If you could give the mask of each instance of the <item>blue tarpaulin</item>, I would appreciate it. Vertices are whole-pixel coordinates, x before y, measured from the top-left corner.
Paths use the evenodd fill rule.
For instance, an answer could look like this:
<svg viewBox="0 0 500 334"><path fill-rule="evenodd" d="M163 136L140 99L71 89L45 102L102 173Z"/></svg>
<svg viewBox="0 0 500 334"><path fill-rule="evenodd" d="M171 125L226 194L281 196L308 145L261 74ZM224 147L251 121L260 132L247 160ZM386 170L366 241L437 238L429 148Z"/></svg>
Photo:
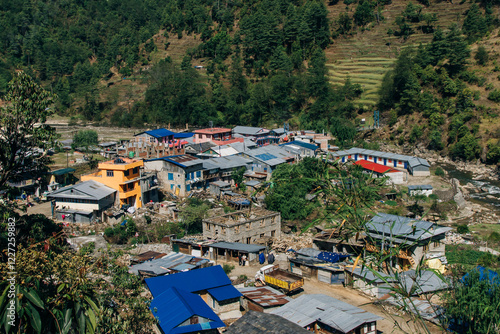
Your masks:
<svg viewBox="0 0 500 334"><path fill-rule="evenodd" d="M500 284L500 278L498 273L494 271L490 270L488 270L485 268L481 266L477 266L475 270L479 271L479 281L488 280L491 282L489 283L495 283ZM465 284L469 276L469 273L466 273L462 278L462 282Z"/></svg>
<svg viewBox="0 0 500 334"><path fill-rule="evenodd" d="M264 264L265 260L265 256L264 253L260 253L259 256L259 262L260 264Z"/></svg>
<svg viewBox="0 0 500 334"><path fill-rule="evenodd" d="M350 256L348 255L343 254L339 253L327 252L322 252L317 255L317 257L318 259L326 262L335 263L339 262L344 259Z"/></svg>

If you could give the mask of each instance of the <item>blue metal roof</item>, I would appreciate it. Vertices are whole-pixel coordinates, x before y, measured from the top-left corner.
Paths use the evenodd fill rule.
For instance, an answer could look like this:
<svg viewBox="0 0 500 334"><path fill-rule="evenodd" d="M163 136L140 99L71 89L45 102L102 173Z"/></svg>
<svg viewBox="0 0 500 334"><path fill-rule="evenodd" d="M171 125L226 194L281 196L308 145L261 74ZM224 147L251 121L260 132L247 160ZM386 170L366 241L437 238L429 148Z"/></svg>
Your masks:
<svg viewBox="0 0 500 334"><path fill-rule="evenodd" d="M158 129L147 131L144 132L156 138L161 138L174 135L177 134L173 132L163 128L159 129Z"/></svg>
<svg viewBox="0 0 500 334"><path fill-rule="evenodd" d="M264 161L270 160L272 159L276 159L277 157L269 153L264 153L256 155L256 157Z"/></svg>
<svg viewBox="0 0 500 334"><path fill-rule="evenodd" d="M170 275L148 278L145 280L148 287L154 297L158 296L169 288L174 287L190 292L194 292L211 289L227 285L231 285L231 282L220 265L214 266Z"/></svg>
<svg viewBox="0 0 500 334"><path fill-rule="evenodd" d="M194 133L192 132L186 132L184 133L176 133L174 134L174 138L177 139L189 138L194 136Z"/></svg>
<svg viewBox="0 0 500 334"><path fill-rule="evenodd" d="M225 327L224 323L220 319L203 300L200 296L175 288L169 288L163 293L152 300L150 308L154 316L158 319L160 327L165 334L176 334L196 332L201 330ZM210 320L207 322L183 326L178 326L195 315Z"/></svg>
<svg viewBox="0 0 500 334"><path fill-rule="evenodd" d="M243 295L232 285L227 285L225 286L224 286L208 290L208 293L212 296L218 301L221 301L229 299L241 297Z"/></svg>
<svg viewBox="0 0 500 334"><path fill-rule="evenodd" d="M320 148L316 145L312 144L297 140L293 141L291 141L291 142L280 145L281 146L293 145L300 146L304 148L309 149L314 151L319 149Z"/></svg>

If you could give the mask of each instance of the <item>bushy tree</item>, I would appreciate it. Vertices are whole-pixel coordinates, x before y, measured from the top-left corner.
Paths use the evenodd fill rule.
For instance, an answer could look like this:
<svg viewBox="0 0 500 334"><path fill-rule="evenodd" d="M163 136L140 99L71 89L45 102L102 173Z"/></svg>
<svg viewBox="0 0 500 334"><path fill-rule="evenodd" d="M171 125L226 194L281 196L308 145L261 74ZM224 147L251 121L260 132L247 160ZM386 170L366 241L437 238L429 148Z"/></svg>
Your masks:
<svg viewBox="0 0 500 334"><path fill-rule="evenodd" d="M489 55L485 47L483 46L479 46L477 51L474 57L478 63L478 64L483 66L486 65L489 59Z"/></svg>
<svg viewBox="0 0 500 334"><path fill-rule="evenodd" d="M94 146L98 144L98 133L94 130L80 130L74 135L73 140L72 147L75 148L83 147L83 148L87 149L91 146Z"/></svg>

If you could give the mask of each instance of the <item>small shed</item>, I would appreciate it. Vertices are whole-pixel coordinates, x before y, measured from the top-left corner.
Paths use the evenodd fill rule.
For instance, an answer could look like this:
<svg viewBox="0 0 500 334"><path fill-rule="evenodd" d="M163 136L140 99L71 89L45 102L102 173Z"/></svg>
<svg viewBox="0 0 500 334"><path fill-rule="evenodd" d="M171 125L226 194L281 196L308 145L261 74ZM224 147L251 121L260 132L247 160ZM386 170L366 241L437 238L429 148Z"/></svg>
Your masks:
<svg viewBox="0 0 500 334"><path fill-rule="evenodd" d="M223 181L214 181L216 182L211 182L209 188L211 194L218 197L219 195L220 197L223 193L231 190L231 184Z"/></svg>
<svg viewBox="0 0 500 334"><path fill-rule="evenodd" d="M266 249L266 247L261 245L250 244L246 244L235 242L218 242L210 245L210 249L211 259L216 261L220 259L226 261L238 261L240 255L246 255L247 259L250 263L254 262L258 262L258 254Z"/></svg>
<svg viewBox="0 0 500 334"><path fill-rule="evenodd" d="M428 196L432 194L433 192L433 187L430 185L410 185L409 184L408 189L409 196L422 195Z"/></svg>
<svg viewBox="0 0 500 334"><path fill-rule="evenodd" d="M251 310L259 312L268 313L275 309L280 307L284 305L292 300L291 298L272 288L273 287L265 286L261 287L251 287L237 288L242 293L244 298L241 299L241 307L247 311Z"/></svg>
<svg viewBox="0 0 500 334"><path fill-rule="evenodd" d="M365 267L352 269L353 268L345 268L346 280L346 284L358 289L362 292L373 297L380 298L391 291L390 288L390 284L395 283L396 279L388 274L383 273L379 272L373 271Z"/></svg>

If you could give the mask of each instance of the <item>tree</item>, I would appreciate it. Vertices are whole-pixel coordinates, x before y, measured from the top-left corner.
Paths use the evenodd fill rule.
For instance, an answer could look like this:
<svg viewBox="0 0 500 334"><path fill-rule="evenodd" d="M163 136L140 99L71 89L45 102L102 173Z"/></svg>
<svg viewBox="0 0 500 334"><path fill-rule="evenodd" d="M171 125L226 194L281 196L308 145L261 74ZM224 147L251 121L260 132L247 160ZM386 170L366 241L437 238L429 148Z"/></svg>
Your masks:
<svg viewBox="0 0 500 334"><path fill-rule="evenodd" d="M87 150L90 146L97 145L98 143L98 133L94 130L80 130L74 135L73 140L72 146L75 150L75 148L83 147Z"/></svg>
<svg viewBox="0 0 500 334"><path fill-rule="evenodd" d="M196 198L190 198L186 206L180 211L179 216L185 229L186 234L191 233L202 233L202 222L205 217L205 215L210 208L209 202L205 202Z"/></svg>
<svg viewBox="0 0 500 334"><path fill-rule="evenodd" d="M462 27L462 29L467 36L468 43L471 43L477 40L488 32L488 27L486 19L481 12L481 11L477 3L473 3L468 11Z"/></svg>
<svg viewBox="0 0 500 334"><path fill-rule="evenodd" d="M491 274L484 268L478 268L469 272L462 278L456 277L453 282L452 287L445 296L445 304L444 302L445 315L449 321L450 329L456 332L463 333L497 333L500 329L500 282L498 278Z"/></svg>
<svg viewBox="0 0 500 334"><path fill-rule="evenodd" d="M51 94L46 91L24 72L18 72L9 83L7 92L4 98L6 105L0 109L0 189L4 186L7 180L14 180L26 172L35 177L46 171L48 159L47 154L48 149L53 147L56 136L55 129L45 124L47 117L52 114L53 110L49 108L53 102Z"/></svg>
<svg viewBox="0 0 500 334"><path fill-rule="evenodd" d="M475 55L475 59L477 60L478 64L484 66L488 62L489 58L489 56L488 52L484 46L479 46Z"/></svg>
<svg viewBox="0 0 500 334"><path fill-rule="evenodd" d="M366 0L362 0L358 5L355 12L353 16L354 22L359 26L363 26L367 24L368 23L373 21L375 16L373 10L372 4L368 1Z"/></svg>

